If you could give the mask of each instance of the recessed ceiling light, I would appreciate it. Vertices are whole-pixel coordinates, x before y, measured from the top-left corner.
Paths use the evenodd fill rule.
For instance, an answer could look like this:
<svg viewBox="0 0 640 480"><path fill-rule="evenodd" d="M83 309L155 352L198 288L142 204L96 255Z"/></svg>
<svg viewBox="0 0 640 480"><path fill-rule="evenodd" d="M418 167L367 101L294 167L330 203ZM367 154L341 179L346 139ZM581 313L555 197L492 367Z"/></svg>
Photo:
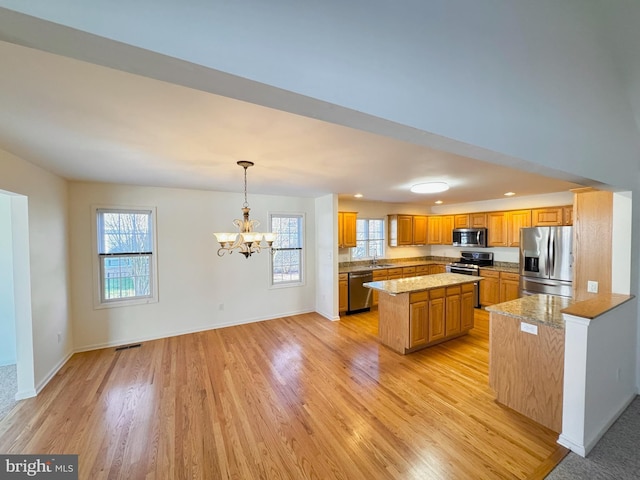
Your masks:
<svg viewBox="0 0 640 480"><path fill-rule="evenodd" d="M503 196L513 196L517 194L514 192L507 192L503 194L505 195Z"/></svg>
<svg viewBox="0 0 640 480"><path fill-rule="evenodd" d="M357 198L363 198L363 194L359 193L358 194L354 194L354 197Z"/></svg>
<svg viewBox="0 0 640 480"><path fill-rule="evenodd" d="M444 192L449 189L449 185L444 182L430 182L426 183L422 183L414 185L409 190L414 193L419 193L423 194Z"/></svg>
<svg viewBox="0 0 640 480"><path fill-rule="evenodd" d="M442 204L443 202L442 200L439 200L435 201L435 204Z"/></svg>

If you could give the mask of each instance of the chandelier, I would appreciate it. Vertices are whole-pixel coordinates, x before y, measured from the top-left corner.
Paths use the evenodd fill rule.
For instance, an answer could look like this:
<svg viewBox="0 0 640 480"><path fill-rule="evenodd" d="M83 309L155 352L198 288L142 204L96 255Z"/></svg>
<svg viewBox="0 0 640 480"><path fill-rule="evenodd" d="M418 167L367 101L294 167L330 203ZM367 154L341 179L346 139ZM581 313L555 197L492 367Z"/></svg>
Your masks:
<svg viewBox="0 0 640 480"><path fill-rule="evenodd" d="M272 245L276 235L270 232L264 233L260 233L253 230L259 226L259 221L255 220L249 220L249 214L250 210L247 200L247 169L255 164L252 161L237 161L238 165L244 168L244 201L242 210L243 214L243 220L236 219L232 222L240 231L233 233L213 233L220 245L217 254L222 257L226 252L232 253L235 249L247 258L253 253L258 253L264 248L271 249Z"/></svg>

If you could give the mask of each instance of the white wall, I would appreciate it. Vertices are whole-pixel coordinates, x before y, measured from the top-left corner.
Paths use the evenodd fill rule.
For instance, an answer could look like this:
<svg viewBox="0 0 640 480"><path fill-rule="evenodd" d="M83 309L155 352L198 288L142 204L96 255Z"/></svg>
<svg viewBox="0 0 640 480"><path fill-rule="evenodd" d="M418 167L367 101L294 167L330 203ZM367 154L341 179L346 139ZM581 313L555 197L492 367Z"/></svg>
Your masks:
<svg viewBox="0 0 640 480"><path fill-rule="evenodd" d="M316 262L317 266L316 303L315 310L322 315L331 320L339 320L339 308L338 283L337 274L338 270L337 225L337 195L328 195L315 199L316 208L315 212L316 220Z"/></svg>
<svg viewBox="0 0 640 480"><path fill-rule="evenodd" d="M252 217L268 230L268 213L273 212L305 213L305 285L300 287L270 288L269 253L254 254L247 259L238 253L217 257L218 246L213 231L234 231L232 220L242 216L243 194L89 183L70 182L70 232L72 296L75 347L80 350L168 336L306 312L314 311L316 287L315 223L315 203L313 199L256 195L248 194ZM94 276L92 247L94 240L91 233L92 205L148 206L157 207L157 256L159 281L159 303L104 309L93 309Z"/></svg>
<svg viewBox="0 0 640 480"><path fill-rule="evenodd" d="M15 304L17 324L19 389L26 396L35 388L41 388L71 354L73 343L69 305L69 279L67 245L68 226L67 197L67 181L41 169L5 151L0 150L0 189L26 196L22 199L12 198L13 235L14 258L19 257L21 265L27 265L29 272L19 271L14 276L15 289L20 291L20 304ZM34 356L26 361L32 371L24 374L32 378L30 388L21 376L21 351ZM23 259L23 254L28 253L28 259ZM56 341L60 332L60 342Z"/></svg>
<svg viewBox="0 0 640 480"><path fill-rule="evenodd" d="M4 194L0 194L0 366L16 364L16 339L14 293L13 270L12 220L11 217L11 201L9 196Z"/></svg>

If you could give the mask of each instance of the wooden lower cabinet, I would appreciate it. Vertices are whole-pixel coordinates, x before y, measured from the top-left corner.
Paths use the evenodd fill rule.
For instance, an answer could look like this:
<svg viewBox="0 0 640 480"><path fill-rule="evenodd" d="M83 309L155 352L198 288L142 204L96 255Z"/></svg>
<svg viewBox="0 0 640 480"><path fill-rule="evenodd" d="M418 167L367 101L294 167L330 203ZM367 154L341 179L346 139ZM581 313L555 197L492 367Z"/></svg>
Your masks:
<svg viewBox="0 0 640 480"><path fill-rule="evenodd" d="M348 274L344 273L345 274L339 274L339 311L340 313L348 311Z"/></svg>
<svg viewBox="0 0 640 480"><path fill-rule="evenodd" d="M480 304L483 306L489 306L500 302L500 272L491 270L480 269L479 275L485 279L480 282Z"/></svg>
<svg viewBox="0 0 640 480"><path fill-rule="evenodd" d="M480 305L487 306L512 300L519 298L519 275L515 273L481 269L479 275L485 279L480 284Z"/></svg>
<svg viewBox="0 0 640 480"><path fill-rule="evenodd" d="M431 290L429 293L430 301L429 299L428 323L429 327L428 342L434 342L443 339L445 336L445 297L446 289L443 288Z"/></svg>
<svg viewBox="0 0 640 480"><path fill-rule="evenodd" d="M512 273L506 272L500 272L500 302L504 302L512 300L519 298L520 287L519 286L519 274Z"/></svg>
<svg viewBox="0 0 640 480"><path fill-rule="evenodd" d="M373 281L383 281L388 279L388 269L382 269L378 270L373 270ZM379 291L374 289L372 291L372 306L374 307L378 305L379 299Z"/></svg>
<svg viewBox="0 0 640 480"><path fill-rule="evenodd" d="M474 312L473 305L473 283L434 288L429 290L391 295L380 291L379 300L379 338L381 342L399 353L404 354L448 340L467 333L474 326L473 319Z"/></svg>

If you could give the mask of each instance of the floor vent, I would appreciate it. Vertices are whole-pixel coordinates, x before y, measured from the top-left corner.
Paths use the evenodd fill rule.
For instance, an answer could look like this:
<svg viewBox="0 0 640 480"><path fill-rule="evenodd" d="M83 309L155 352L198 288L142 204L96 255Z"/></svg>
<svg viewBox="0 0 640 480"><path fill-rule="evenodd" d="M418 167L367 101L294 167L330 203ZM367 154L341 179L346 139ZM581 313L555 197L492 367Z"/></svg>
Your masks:
<svg viewBox="0 0 640 480"><path fill-rule="evenodd" d="M115 351L119 351L128 349L141 347L141 343L137 343L137 344L126 345L118 347L115 348Z"/></svg>

